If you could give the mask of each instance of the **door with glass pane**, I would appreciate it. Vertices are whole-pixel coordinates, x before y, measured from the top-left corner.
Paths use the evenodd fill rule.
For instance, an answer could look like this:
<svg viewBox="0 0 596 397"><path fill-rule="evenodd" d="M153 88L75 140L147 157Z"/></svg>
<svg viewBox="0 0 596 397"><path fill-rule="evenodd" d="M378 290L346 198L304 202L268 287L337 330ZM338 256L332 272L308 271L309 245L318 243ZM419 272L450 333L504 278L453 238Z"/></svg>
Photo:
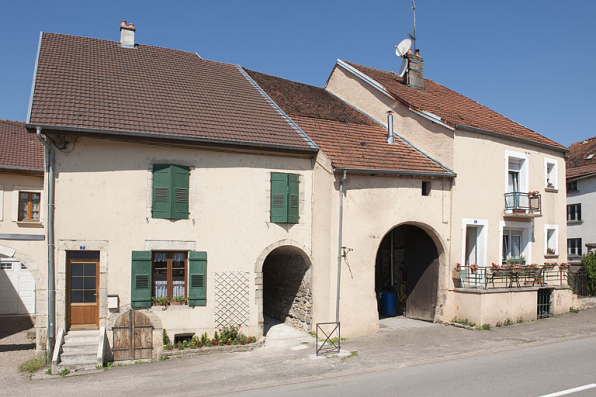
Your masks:
<svg viewBox="0 0 596 397"><path fill-rule="evenodd" d="M67 285L67 308L69 329L97 329L99 324L99 252L87 251L72 251L68 253L67 272L68 270Z"/></svg>

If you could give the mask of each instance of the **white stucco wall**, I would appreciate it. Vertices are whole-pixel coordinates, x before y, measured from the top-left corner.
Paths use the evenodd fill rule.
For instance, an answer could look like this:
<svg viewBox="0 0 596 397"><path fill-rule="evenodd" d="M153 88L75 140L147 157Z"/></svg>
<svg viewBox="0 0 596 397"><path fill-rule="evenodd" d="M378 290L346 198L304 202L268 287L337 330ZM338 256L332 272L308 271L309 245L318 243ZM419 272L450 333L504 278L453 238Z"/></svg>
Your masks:
<svg viewBox="0 0 596 397"><path fill-rule="evenodd" d="M596 210L596 176L589 177L577 179L577 192L569 192L567 196L567 205L576 204L581 204L581 212L582 220L579 222L572 221L568 223L568 239L577 238L582 238L582 254L587 253L586 244L596 244ZM577 261L582 259L579 257L573 257Z"/></svg>

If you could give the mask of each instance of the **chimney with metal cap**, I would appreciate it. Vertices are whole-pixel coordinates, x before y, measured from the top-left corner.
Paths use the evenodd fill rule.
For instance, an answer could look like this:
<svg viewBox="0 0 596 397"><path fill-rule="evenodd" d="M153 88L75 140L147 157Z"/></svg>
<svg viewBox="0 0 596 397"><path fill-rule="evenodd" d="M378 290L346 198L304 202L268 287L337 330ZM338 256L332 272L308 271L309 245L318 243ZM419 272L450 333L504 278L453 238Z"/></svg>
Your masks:
<svg viewBox="0 0 596 397"><path fill-rule="evenodd" d="M391 110L387 112L387 120L388 136L387 141L390 145L394 143L393 124L393 117L392 112Z"/></svg>
<svg viewBox="0 0 596 397"><path fill-rule="evenodd" d="M132 23L127 25L127 21L121 21L120 29L121 33L121 47L130 48L135 48L135 42L134 38L136 29Z"/></svg>
<svg viewBox="0 0 596 397"><path fill-rule="evenodd" d="M405 55L408 60L407 73L407 85L414 88L420 89L424 89L423 66L423 58L421 57L418 49L417 48L414 55L411 50Z"/></svg>

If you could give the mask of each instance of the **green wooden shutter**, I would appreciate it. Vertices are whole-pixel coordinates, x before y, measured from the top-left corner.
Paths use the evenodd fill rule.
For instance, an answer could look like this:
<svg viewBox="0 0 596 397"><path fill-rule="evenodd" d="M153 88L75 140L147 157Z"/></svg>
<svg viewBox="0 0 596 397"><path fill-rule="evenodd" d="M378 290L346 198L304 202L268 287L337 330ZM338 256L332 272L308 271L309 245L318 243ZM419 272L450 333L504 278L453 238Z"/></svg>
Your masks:
<svg viewBox="0 0 596 397"><path fill-rule="evenodd" d="M172 216L172 197L171 188L172 182L170 165L156 164L153 169L153 193L152 212L153 218L161 218L170 219Z"/></svg>
<svg viewBox="0 0 596 397"><path fill-rule="evenodd" d="M276 223L288 223L288 174L282 173L271 173L271 212L270 221Z"/></svg>
<svg viewBox="0 0 596 397"><path fill-rule="evenodd" d="M147 307L151 306L151 290L152 292L151 284L152 256L151 251L132 251L131 282L131 305L133 308L138 307Z"/></svg>
<svg viewBox="0 0 596 397"><path fill-rule="evenodd" d="M189 168L186 167L171 165L172 175L172 219L189 219Z"/></svg>
<svg viewBox="0 0 596 397"><path fill-rule="evenodd" d="M299 175L293 174L288 174L288 218L287 223L299 223Z"/></svg>
<svg viewBox="0 0 596 397"><path fill-rule="evenodd" d="M189 254L188 266L189 270L189 279L188 304L191 306L206 306L207 265L207 252L199 252L191 251Z"/></svg>

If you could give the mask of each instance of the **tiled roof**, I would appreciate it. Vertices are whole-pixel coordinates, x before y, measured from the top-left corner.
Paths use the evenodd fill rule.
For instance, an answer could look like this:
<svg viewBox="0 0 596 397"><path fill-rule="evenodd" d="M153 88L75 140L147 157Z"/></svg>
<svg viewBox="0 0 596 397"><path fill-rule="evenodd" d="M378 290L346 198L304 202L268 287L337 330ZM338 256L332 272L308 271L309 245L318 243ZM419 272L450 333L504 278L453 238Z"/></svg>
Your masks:
<svg viewBox="0 0 596 397"><path fill-rule="evenodd" d="M35 87L29 124L34 125L61 126L74 128L148 133L242 143L273 145L303 149L317 148L286 120L280 114L251 83L238 66L204 60L194 53L142 45L131 48L122 48L118 42L58 34L42 33Z"/></svg>
<svg viewBox="0 0 596 397"><path fill-rule="evenodd" d="M596 136L583 141L572 144L569 149L568 157L566 161L566 178L572 178L596 173Z"/></svg>
<svg viewBox="0 0 596 397"><path fill-rule="evenodd" d="M259 85L307 134L331 159L334 168L425 173L436 173L451 175L450 171L398 138L393 145L387 143L387 130L323 89L248 70L246 71Z"/></svg>
<svg viewBox="0 0 596 397"><path fill-rule="evenodd" d="M475 128L558 148L565 150L565 147L511 120L470 99L428 79L424 78L424 89L416 89L403 84L403 79L394 73L347 62L346 63L380 84L397 100L411 107L416 110L428 112L440 117L442 122L454 128L460 125Z"/></svg>
<svg viewBox="0 0 596 397"><path fill-rule="evenodd" d="M43 144L37 139L36 135L28 133L23 122L4 120L0 120L0 168L10 168L43 171Z"/></svg>

